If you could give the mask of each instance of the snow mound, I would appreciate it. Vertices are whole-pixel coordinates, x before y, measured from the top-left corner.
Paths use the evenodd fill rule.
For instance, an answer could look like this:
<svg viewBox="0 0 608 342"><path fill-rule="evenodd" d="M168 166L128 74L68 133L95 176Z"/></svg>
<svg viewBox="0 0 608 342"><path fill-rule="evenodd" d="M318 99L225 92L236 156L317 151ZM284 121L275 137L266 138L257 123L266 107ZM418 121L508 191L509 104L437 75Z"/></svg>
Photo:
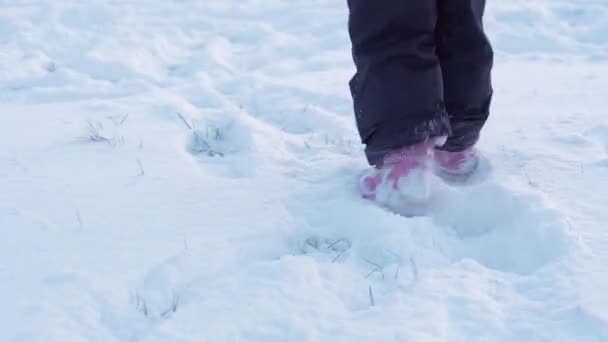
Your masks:
<svg viewBox="0 0 608 342"><path fill-rule="evenodd" d="M445 189L437 206L432 215L438 224L449 229L452 236L445 238L452 243L442 248L453 258L470 258L488 267L504 272L529 273L549 264L559 262L572 248L573 235L569 233L567 221L558 208L553 207L540 195L533 191L515 190L496 183L488 183L465 189Z"/></svg>

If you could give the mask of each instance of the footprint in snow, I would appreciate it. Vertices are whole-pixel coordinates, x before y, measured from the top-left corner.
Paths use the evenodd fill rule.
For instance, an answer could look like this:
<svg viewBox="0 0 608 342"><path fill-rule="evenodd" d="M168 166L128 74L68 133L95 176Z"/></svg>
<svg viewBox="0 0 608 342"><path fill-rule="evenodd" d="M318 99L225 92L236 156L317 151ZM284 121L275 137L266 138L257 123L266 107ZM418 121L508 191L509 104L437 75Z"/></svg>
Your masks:
<svg viewBox="0 0 608 342"><path fill-rule="evenodd" d="M185 286L184 278L184 274L190 268L188 254L182 254L168 259L155 267L149 270L132 296L133 301L137 311L141 313L144 317L152 319L167 318L176 312L179 306L180 296Z"/></svg>
<svg viewBox="0 0 608 342"><path fill-rule="evenodd" d="M251 176L255 174L255 163L252 159L251 151L253 147L253 139L249 127L245 126L242 122L236 119L232 119L216 123L211 123L204 125L197 125L205 128L199 128L193 127L187 142L187 151L198 160L203 168L223 177L241 178Z"/></svg>
<svg viewBox="0 0 608 342"><path fill-rule="evenodd" d="M557 262L566 255L576 240L570 234L567 221L558 210L547 203L541 194L529 189L514 190L496 182L488 182L483 184L466 188L456 188L445 186L440 190L441 196L430 214L436 223L449 229L441 239L442 250L453 260L472 259L487 267L500 271L524 274L532 273L547 265Z"/></svg>

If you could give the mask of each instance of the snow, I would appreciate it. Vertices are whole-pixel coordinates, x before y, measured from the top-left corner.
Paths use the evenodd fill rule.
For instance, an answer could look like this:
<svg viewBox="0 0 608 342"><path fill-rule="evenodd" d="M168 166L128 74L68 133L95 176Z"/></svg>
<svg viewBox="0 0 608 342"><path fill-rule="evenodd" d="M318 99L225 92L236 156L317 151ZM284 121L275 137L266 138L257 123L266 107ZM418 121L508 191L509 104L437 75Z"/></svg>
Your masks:
<svg viewBox="0 0 608 342"><path fill-rule="evenodd" d="M366 167L354 125L347 83L353 71L346 28L347 10L344 2L323 0L262 1L258 0L152 1L0 0L0 337L2 341L608 341L608 278L604 269L608 261L608 185L608 122L605 111L608 106L608 4L603 0L489 1L485 23L496 49L495 96L492 117L479 144L484 157L480 173L466 185L448 184L433 178L434 204L426 217L406 218L377 207L356 196L356 178Z"/></svg>

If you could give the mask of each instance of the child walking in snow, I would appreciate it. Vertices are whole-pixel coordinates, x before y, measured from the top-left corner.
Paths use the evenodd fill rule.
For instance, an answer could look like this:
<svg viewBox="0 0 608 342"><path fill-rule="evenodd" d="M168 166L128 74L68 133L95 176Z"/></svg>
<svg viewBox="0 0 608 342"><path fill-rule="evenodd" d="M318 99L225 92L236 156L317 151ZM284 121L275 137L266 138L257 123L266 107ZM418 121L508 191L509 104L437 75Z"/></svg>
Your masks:
<svg viewBox="0 0 608 342"><path fill-rule="evenodd" d="M357 71L350 84L358 130L365 146L368 162L374 167L362 176L360 186L364 197L386 202L395 194L406 201L419 202L428 199L429 189L428 180L434 164L442 176L467 177L476 170L479 158L474 146L488 117L492 95L491 72L493 61L493 50L483 30L482 19L486 0L348 0L349 15L349 31L354 61Z"/></svg>

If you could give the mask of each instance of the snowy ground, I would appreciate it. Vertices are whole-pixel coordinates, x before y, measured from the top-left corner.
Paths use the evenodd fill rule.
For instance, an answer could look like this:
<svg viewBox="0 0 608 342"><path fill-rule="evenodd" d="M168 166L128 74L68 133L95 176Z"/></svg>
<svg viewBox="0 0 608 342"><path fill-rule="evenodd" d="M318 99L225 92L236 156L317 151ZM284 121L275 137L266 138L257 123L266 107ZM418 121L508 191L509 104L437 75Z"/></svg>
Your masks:
<svg viewBox="0 0 608 342"><path fill-rule="evenodd" d="M59 0L0 0L0 319L0 341L608 341L608 211L608 3L604 0L490 0L486 24L497 51L494 112L480 145L485 157L482 172L467 186L452 186L436 181L435 190L440 200L428 217L405 219L365 202L356 195L354 177L366 167L354 126L347 83L353 71L346 28L346 3L334 0L77 1Z"/></svg>

